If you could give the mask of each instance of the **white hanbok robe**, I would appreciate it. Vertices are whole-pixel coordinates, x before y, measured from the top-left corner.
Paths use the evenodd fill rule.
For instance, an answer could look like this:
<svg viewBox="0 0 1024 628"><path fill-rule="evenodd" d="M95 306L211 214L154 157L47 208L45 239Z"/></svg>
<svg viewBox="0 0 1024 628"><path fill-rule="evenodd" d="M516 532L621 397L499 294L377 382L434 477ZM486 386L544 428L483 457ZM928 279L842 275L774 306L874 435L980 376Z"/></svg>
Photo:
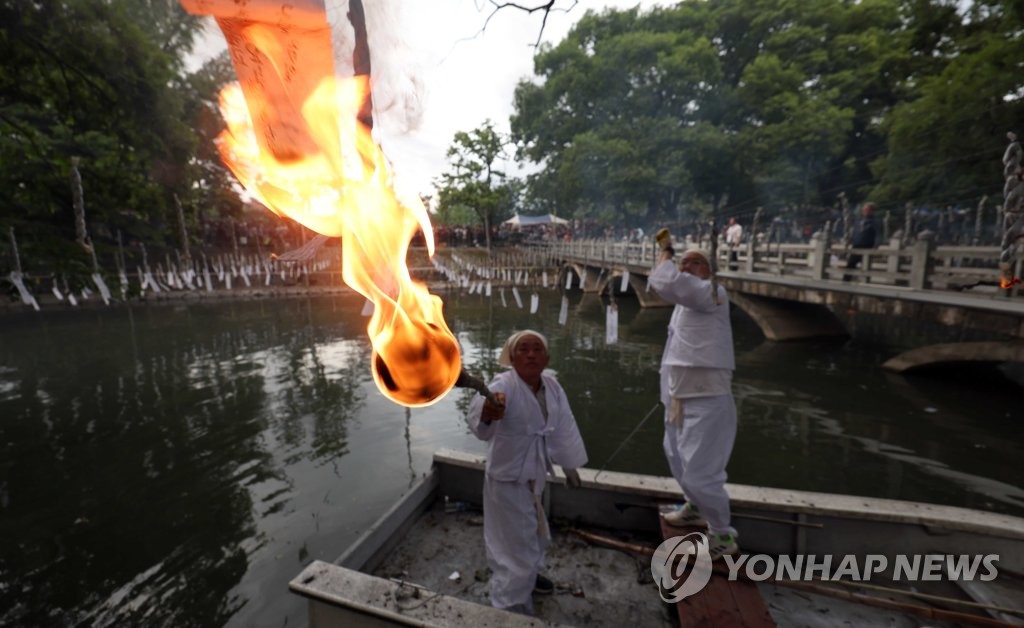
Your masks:
<svg viewBox="0 0 1024 628"><path fill-rule="evenodd" d="M547 475L553 470L552 463L571 469L579 468L587 462L586 451L564 390L554 377L546 373L542 375L542 386L547 412L546 421L536 394L512 369L496 376L489 386L492 391L506 394L504 417L487 425L480 421L484 399L478 395L471 403L468 414L469 427L478 438L489 442L484 491L484 534L488 564L492 572L490 583L492 605L497 608L533 613L532 596L536 576L542 568L550 534L540 501Z"/></svg>
<svg viewBox="0 0 1024 628"><path fill-rule="evenodd" d="M661 365L661 397L666 409L663 446L670 467L686 498L700 509L712 532L720 534L737 534L731 523L731 511L725 484L727 477L726 468L735 441L737 422L735 403L730 390L718 390L706 395L694 392L685 395L685 399L676 399L677 408L682 407L682 417L672 417L673 397L669 380L672 369L691 368L726 371L730 382L735 363L728 299L724 288L718 286L719 304L714 304L710 281L692 274L680 272L671 261L663 261L650 274L650 286L665 300L675 304Z"/></svg>

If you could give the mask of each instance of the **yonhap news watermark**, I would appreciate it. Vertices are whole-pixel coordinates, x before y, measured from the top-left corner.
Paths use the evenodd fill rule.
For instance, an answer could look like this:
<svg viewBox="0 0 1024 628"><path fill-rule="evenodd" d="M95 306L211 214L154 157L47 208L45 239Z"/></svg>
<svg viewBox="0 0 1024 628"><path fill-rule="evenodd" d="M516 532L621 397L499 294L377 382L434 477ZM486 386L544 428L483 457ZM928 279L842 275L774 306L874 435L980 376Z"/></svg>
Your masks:
<svg viewBox="0 0 1024 628"><path fill-rule="evenodd" d="M770 580L816 582L839 581L868 582L877 577L895 582L950 581L966 582L975 581L989 582L997 578L999 556L994 554L899 554L892 558L879 554L855 555L814 554L773 556L766 554L723 556L718 569L713 568L707 535L699 531L665 540L655 551L651 561L651 570L664 602L677 602L702 590L710 580L713 571L733 582L742 579L757 582Z"/></svg>

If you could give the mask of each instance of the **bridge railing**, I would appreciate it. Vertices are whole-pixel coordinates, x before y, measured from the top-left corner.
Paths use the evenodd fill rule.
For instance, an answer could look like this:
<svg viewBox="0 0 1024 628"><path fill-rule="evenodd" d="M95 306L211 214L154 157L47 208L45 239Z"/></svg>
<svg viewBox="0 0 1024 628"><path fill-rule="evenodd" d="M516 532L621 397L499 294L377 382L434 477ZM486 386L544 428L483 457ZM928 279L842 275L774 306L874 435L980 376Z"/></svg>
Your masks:
<svg viewBox="0 0 1024 628"><path fill-rule="evenodd" d="M983 246L935 245L926 232L908 246L902 246L896 238L874 249L852 249L839 244L830 244L816 234L809 243L747 243L735 250L735 260L730 260L730 249L719 246L717 263L719 271L782 276L806 277L810 279L846 281L920 289L961 289L981 284L998 285L1000 275L998 265L1000 250L998 246ZM603 266L621 265L625 268L651 268L658 256L659 250L653 241L578 240L548 244L550 254ZM1018 257L1014 268L1016 277L1021 275L1022 259ZM854 267L847 268L852 256L860 256L860 262Z"/></svg>

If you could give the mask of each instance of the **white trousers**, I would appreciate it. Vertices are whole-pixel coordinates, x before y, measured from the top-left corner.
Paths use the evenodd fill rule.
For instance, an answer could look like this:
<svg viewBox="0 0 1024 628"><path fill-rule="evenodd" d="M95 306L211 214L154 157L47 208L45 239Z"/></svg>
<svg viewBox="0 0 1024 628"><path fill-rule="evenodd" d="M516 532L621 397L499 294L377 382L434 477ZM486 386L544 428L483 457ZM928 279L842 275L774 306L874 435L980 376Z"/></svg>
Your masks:
<svg viewBox="0 0 1024 628"><path fill-rule="evenodd" d="M538 502L534 494L543 491L543 479L534 487L525 482L502 482L485 475L483 495L484 525L484 536L488 565L491 569L490 588L491 605L497 608L532 614L533 610L532 596L536 577L543 567L546 550L550 542L546 527L542 528L539 523Z"/></svg>
<svg viewBox="0 0 1024 628"><path fill-rule="evenodd" d="M733 448L737 427L736 409L732 394L718 396L686 398L682 400L683 413L682 420L675 423L669 420L670 407L666 408L665 432L663 444L668 463L687 500L694 504L708 522L711 532L717 534L737 534L732 526L729 497L724 487L727 477L726 468Z"/></svg>

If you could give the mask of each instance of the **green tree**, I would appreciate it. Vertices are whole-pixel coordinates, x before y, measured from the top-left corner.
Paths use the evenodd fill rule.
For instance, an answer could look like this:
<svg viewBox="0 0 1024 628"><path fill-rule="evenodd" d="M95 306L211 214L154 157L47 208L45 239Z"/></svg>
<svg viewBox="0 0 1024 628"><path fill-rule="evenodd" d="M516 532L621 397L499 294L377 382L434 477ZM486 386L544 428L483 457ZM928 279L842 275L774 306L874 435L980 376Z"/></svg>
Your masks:
<svg viewBox="0 0 1024 628"><path fill-rule="evenodd" d="M438 184L439 210L443 215L472 209L485 229L486 249L491 249L491 227L512 214L516 199L515 188L500 165L501 161L508 159L507 149L509 142L507 137L495 130L492 122L488 120L480 127L468 132L461 131L456 133L447 153L449 161L449 171L443 174Z"/></svg>
<svg viewBox="0 0 1024 628"><path fill-rule="evenodd" d="M165 225L173 223L173 195L190 187L188 163L195 138L185 119L179 79L180 57L192 43L187 34L197 23L169 5L149 18L139 3L102 0L42 0L30 3L4 0L0 4L0 140L0 186L9 192L3 196L0 222L17 230L23 261L59 273L78 274L91 269L87 254L74 244L74 220L68 179L71 157L80 156L87 219L98 251L110 255L116 230L133 237L159 243L172 233ZM165 49L151 37L157 30L166 30ZM153 8L169 4L153 0Z"/></svg>
<svg viewBox="0 0 1024 628"><path fill-rule="evenodd" d="M992 0L962 6L953 0L874 0L852 3L829 0L709 0L640 12L636 10L587 13L559 45L542 48L534 60L537 79L518 84L511 130L525 157L544 168L528 179L530 204L554 203L580 216L628 222L682 217L689 211L751 215L756 207L828 206L841 191L855 202L870 193L888 197L929 192L933 188L969 188L978 177L961 169L970 144L985 138L999 148L1009 120L1019 116L1020 88L1012 68L1020 65L1020 3L1005 6ZM983 117L940 133L927 133L925 126L948 124L959 105L961 119ZM916 160L922 167L917 177L898 178ZM970 162L967 170L981 172L981 163Z"/></svg>
<svg viewBox="0 0 1024 628"><path fill-rule="evenodd" d="M888 150L873 161L877 182L870 193L877 199L899 205L908 200L931 206L962 205L973 206L983 194L999 199L1002 191L1000 161L1005 145L1005 132L1012 130L1019 131L1024 114L1024 98L1020 70L1024 63L1024 7L1019 3L981 1L971 3L962 20L956 15L956 7L946 5L946 14L954 13L932 37L922 33L929 28L940 28L934 24L935 17L918 4L944 4L917 2L918 37L923 51L938 59L932 72L912 78L915 88L913 97L896 104L884 123Z"/></svg>
<svg viewBox="0 0 1024 628"><path fill-rule="evenodd" d="M234 176L224 164L217 148L216 139L226 126L219 108L219 94L222 88L237 78L229 55L226 51L209 60L200 68L185 78L183 85L185 119L190 121L196 137L193 152L187 163L191 184L182 197L183 204L188 208L187 215L191 217L190 224L194 226L209 220L239 216L242 211L242 202L238 193L239 185Z"/></svg>

